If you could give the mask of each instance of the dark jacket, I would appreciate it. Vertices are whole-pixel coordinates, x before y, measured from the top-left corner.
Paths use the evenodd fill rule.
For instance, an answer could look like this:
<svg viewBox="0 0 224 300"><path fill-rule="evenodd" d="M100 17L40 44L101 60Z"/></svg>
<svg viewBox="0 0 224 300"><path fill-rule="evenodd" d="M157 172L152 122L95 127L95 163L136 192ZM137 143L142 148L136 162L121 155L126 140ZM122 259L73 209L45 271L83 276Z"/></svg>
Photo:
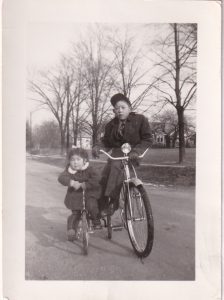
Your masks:
<svg viewBox="0 0 224 300"><path fill-rule="evenodd" d="M123 137L121 137L117 134L119 126L119 119L115 117L107 124L105 128L105 132L104 136L101 141L103 145L106 149L106 151L112 150L112 156L124 156L120 149L121 145L125 143L129 143L134 151L138 152L138 154L142 154L152 143L152 136L149 124L147 119L142 115L131 112L126 121ZM118 200L123 177L123 166L121 161L115 161L108 159L108 162L104 169L102 173L101 181L102 191L103 196L110 197ZM99 206L104 207L104 202L103 197L101 197L102 200Z"/></svg>
<svg viewBox="0 0 224 300"><path fill-rule="evenodd" d="M113 119L106 125L104 137L102 139L103 144L108 150L114 148L120 148L122 144L126 143L130 143L133 149L139 153L142 153L148 147L152 144L152 136L150 127L147 119L143 115L134 113L132 111L129 115L126 121L124 133L123 137L119 138L117 134L119 123L119 119L116 117Z"/></svg>
<svg viewBox="0 0 224 300"><path fill-rule="evenodd" d="M72 187L69 186L70 182L70 180L73 180L86 183L86 192L85 194L87 202L87 207L88 209L93 206L97 206L97 199L98 199L100 195L100 191L99 176L93 168L93 167L90 166L86 168L86 169L78 171L74 174L69 173L68 168L68 167L59 175L58 180L61 184L68 187L64 202L66 207L69 209L74 210L81 210L82 208L82 202L83 192L81 187L77 190L76 190Z"/></svg>

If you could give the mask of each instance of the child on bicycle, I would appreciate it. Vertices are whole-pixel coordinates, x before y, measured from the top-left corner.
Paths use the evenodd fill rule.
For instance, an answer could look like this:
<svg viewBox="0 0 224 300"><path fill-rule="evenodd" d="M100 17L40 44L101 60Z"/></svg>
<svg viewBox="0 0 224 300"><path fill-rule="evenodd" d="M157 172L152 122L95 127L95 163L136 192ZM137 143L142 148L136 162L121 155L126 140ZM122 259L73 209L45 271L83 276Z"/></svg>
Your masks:
<svg viewBox="0 0 224 300"><path fill-rule="evenodd" d="M69 151L68 157L69 163L63 172L59 175L58 180L61 184L68 187L64 202L66 207L72 211L72 214L68 217L67 222L67 232L68 240L72 241L77 238L77 227L81 216L83 193L83 188L85 191L86 207L92 219L94 229L100 229L101 225L99 217L98 201L96 200L99 198L100 192L99 178L97 174L91 166L89 166L89 160L87 151L81 148L74 148Z"/></svg>
<svg viewBox="0 0 224 300"><path fill-rule="evenodd" d="M115 117L106 125L104 135L99 144L94 146L92 153L93 157L99 157L99 149L104 149L107 151L112 151L111 155L115 157L123 156L121 149L122 144L127 143L131 145L132 149L129 155L130 160L134 165L139 165L138 156L144 152L152 143L152 137L150 127L147 119L143 115L132 112L132 106L130 101L125 95L118 93L111 98L111 103L114 108ZM103 171L101 180L102 190L102 194L99 203L102 217L103 216L109 213L113 213L119 207L119 196L123 178L122 165L121 161L116 161L108 159L108 162ZM108 203L112 204L110 207L110 211L108 211Z"/></svg>

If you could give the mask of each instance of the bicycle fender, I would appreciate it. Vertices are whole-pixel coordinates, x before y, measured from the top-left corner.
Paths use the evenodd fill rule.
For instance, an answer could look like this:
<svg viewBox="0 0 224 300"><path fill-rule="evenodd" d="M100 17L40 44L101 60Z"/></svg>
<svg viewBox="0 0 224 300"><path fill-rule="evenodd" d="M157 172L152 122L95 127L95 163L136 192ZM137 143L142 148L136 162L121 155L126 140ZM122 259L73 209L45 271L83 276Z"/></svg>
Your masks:
<svg viewBox="0 0 224 300"><path fill-rule="evenodd" d="M136 186L143 185L143 183L140 179L136 178L131 178L130 181L131 182Z"/></svg>

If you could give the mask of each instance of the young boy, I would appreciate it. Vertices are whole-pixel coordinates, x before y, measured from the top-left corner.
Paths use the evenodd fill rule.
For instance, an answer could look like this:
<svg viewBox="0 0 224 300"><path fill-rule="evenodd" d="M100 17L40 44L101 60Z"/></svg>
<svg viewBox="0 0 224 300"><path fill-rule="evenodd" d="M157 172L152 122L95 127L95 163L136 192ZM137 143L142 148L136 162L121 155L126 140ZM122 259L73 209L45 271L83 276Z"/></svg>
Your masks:
<svg viewBox="0 0 224 300"><path fill-rule="evenodd" d="M67 232L68 240L72 241L76 239L77 231L77 227L81 214L82 205L83 189L85 189L86 193L86 205L89 212L93 221L93 226L97 229L101 228L101 224L99 218L99 212L97 199L99 198L100 194L100 190L99 177L93 169L89 164L88 154L85 149L79 148L74 148L70 150L68 155L69 163L65 170L59 175L58 180L61 184L68 187L66 195L64 202L66 207L72 211L72 214L68 217L67 224Z"/></svg>
<svg viewBox="0 0 224 300"><path fill-rule="evenodd" d="M111 156L123 156L121 149L122 144L127 143L131 144L132 150L129 155L131 162L137 165L139 164L138 156L144 152L152 143L152 137L150 127L147 119L143 115L132 112L131 104L129 100L125 95L118 93L111 98L111 103L114 108L115 117L105 126L105 132L100 144L95 146L92 153L95 157L99 156L99 149L103 148L107 151L112 150ZM101 181L102 189L102 193L99 204L100 206L102 216L107 214L108 202L113 203L112 213L118 208L119 196L123 178L122 165L120 161L113 161L109 159L108 162L103 171Z"/></svg>

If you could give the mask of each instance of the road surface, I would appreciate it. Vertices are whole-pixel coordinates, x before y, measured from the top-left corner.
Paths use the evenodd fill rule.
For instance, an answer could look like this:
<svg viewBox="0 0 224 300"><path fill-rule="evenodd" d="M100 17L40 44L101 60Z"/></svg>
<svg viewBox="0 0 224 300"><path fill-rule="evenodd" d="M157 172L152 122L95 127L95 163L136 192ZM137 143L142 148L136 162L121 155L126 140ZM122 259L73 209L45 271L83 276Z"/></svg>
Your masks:
<svg viewBox="0 0 224 300"><path fill-rule="evenodd" d="M35 280L195 280L195 192L194 188L182 188L166 187L149 185L145 186L150 196L154 217L155 235L154 244L151 254L142 261L134 254L126 230L114 232L112 240L108 240L106 229L96 231L90 238L89 252L88 256L82 255L81 242L70 243L66 237L66 226L67 216L71 213L65 207L63 202L67 187L64 187L57 182L57 176L63 170L57 167L27 159L26 214L26 279Z"/></svg>

